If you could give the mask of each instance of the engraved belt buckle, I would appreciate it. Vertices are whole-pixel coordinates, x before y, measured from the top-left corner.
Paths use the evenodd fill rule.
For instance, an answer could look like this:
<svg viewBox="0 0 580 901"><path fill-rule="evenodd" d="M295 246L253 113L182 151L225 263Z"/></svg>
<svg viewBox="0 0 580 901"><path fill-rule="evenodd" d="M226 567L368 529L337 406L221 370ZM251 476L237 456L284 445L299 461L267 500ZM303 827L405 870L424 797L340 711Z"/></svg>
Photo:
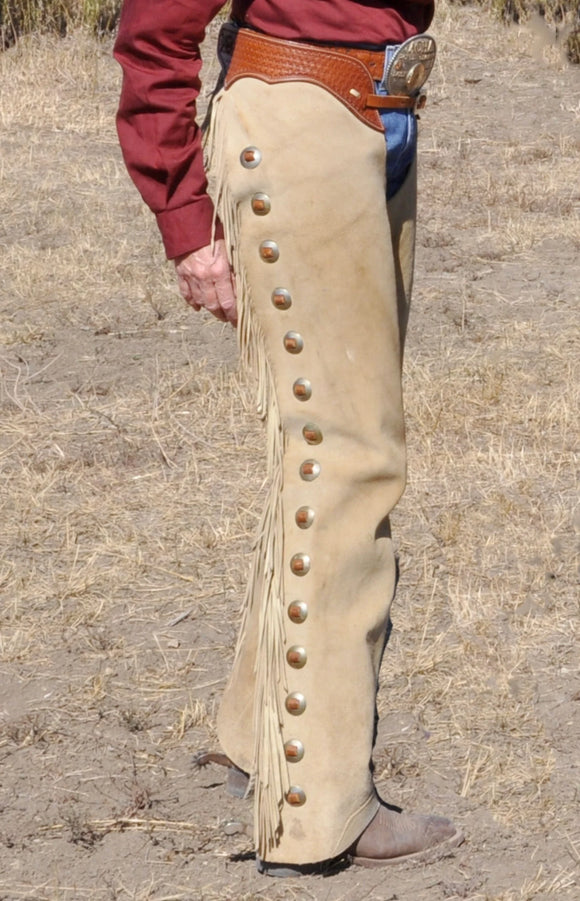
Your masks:
<svg viewBox="0 0 580 901"><path fill-rule="evenodd" d="M422 34L410 38L400 45L393 55L388 66L381 85L389 94L402 95L420 98L420 93L432 70L436 55L436 43L433 37L427 34Z"/></svg>

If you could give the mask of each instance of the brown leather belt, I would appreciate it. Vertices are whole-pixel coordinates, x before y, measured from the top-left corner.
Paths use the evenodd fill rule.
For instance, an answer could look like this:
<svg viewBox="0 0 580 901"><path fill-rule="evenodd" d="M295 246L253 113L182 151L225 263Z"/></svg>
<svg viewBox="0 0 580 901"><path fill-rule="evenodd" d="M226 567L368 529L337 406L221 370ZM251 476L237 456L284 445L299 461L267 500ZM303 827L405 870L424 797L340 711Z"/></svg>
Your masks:
<svg viewBox="0 0 580 901"><path fill-rule="evenodd" d="M246 29L241 29L238 33L232 58L225 80L226 90L240 78L253 77L271 84L292 81L300 81L315 84L327 90L343 103L361 120L376 130L383 131L378 109L416 109L419 98L401 95L384 96L375 94L374 81L382 79L385 53L356 48L330 47L277 39Z"/></svg>

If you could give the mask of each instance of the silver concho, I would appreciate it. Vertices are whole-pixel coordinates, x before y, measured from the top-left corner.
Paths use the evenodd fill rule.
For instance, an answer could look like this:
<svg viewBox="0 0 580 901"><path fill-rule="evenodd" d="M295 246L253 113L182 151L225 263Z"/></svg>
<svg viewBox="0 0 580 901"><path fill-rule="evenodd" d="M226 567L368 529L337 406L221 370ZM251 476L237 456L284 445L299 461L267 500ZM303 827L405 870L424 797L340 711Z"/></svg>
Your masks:
<svg viewBox="0 0 580 901"><path fill-rule="evenodd" d="M295 521L299 528L304 529L310 528L314 521L315 517L315 511L311 508L307 506L302 506L295 512Z"/></svg>
<svg viewBox="0 0 580 901"><path fill-rule="evenodd" d="M274 289L271 295L272 303L276 309L283 311L288 310L292 304L292 298L290 292L285 288L279 287Z"/></svg>
<svg viewBox="0 0 580 901"><path fill-rule="evenodd" d="M304 341L301 335L294 331L290 331L285 334L283 340L284 346L287 352L293 354L297 354L301 353L304 347Z"/></svg>
<svg viewBox="0 0 580 901"><path fill-rule="evenodd" d="M307 704L305 696L299 692L292 692L286 697L285 704L286 709L292 716L298 716L305 712Z"/></svg>
<svg viewBox="0 0 580 901"><path fill-rule="evenodd" d="M321 466L319 462L312 459L308 459L301 464L299 470L300 477L305 481L314 481L320 474L321 470Z"/></svg>
<svg viewBox="0 0 580 901"><path fill-rule="evenodd" d="M307 423L302 430L302 434L306 442L310 445L317 445L321 443L323 439L322 433L319 427L312 423Z"/></svg>
<svg viewBox="0 0 580 901"><path fill-rule="evenodd" d="M271 210L271 201L268 195L262 192L256 192L251 199L251 208L255 215L262 216L267 215Z"/></svg>
<svg viewBox="0 0 580 901"><path fill-rule="evenodd" d="M294 601L289 604L287 610L289 619L296 624L302 624L307 619L308 613L308 608L306 603L302 601Z"/></svg>
<svg viewBox="0 0 580 901"><path fill-rule="evenodd" d="M297 669L303 668L307 662L307 653L304 647L296 645L294 645L288 649L286 656L287 661L290 666Z"/></svg>
<svg viewBox="0 0 580 901"><path fill-rule="evenodd" d="M292 785L286 794L286 800L289 805L297 807L298 806L302 806L306 801L306 795L304 790L300 786L296 786Z"/></svg>
<svg viewBox="0 0 580 901"><path fill-rule="evenodd" d="M251 169L256 168L260 163L262 159L261 151L256 146L247 146L240 154L240 160L241 164L244 168Z"/></svg>
<svg viewBox="0 0 580 901"><path fill-rule="evenodd" d="M312 389L311 382L305 378L297 378L293 385L293 393L296 398L301 401L306 401L310 399L312 395Z"/></svg>
<svg viewBox="0 0 580 901"><path fill-rule="evenodd" d="M304 745L299 739L292 739L284 743L285 758L290 762L298 762L302 760L304 756Z"/></svg>
<svg viewBox="0 0 580 901"><path fill-rule="evenodd" d="M278 260L280 255L278 245L273 240L266 240L261 242L259 249L259 254L262 260L268 263L273 263Z"/></svg>
<svg viewBox="0 0 580 901"><path fill-rule="evenodd" d="M291 558L290 567L292 573L298 576L305 576L310 571L311 563L310 557L304 553L297 553Z"/></svg>
<svg viewBox="0 0 580 901"><path fill-rule="evenodd" d="M402 44L394 54L388 66L382 85L389 94L413 96L417 95L427 80L432 70L436 55L436 42L429 34L422 34L410 38Z"/></svg>

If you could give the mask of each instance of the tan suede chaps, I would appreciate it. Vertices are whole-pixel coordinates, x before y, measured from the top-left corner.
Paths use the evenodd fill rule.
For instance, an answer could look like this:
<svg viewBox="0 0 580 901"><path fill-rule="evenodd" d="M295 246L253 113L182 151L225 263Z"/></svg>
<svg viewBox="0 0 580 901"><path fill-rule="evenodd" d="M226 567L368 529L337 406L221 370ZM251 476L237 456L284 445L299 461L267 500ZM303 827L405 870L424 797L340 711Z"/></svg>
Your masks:
<svg viewBox="0 0 580 901"><path fill-rule="evenodd" d="M401 360L412 282L416 196L414 168L386 209L384 135L362 123L334 97L316 85L296 82L270 85L255 78L242 78L216 96L208 148L217 204L236 271L241 354L258 375L260 414L267 419L270 493L257 538L241 631L232 674L221 705L218 725L221 747L237 766L250 773L254 784L256 850L263 860L307 865L342 854L366 827L379 807L370 769L377 681L396 573L388 516L405 487L405 446L401 386Z"/></svg>

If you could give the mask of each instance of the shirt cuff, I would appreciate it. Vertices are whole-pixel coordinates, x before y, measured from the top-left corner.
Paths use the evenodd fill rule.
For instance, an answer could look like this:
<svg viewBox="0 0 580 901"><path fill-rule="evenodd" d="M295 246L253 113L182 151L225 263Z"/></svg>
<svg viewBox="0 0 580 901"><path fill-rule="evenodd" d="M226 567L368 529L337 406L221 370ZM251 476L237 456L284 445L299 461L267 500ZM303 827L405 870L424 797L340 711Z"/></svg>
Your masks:
<svg viewBox="0 0 580 901"><path fill-rule="evenodd" d="M214 220L214 207L210 198L206 195L198 200L180 208L165 210L156 214L157 223L162 237L166 253L168 259L173 259L177 257L197 250L210 244L213 239L223 238L224 234L222 225L218 220Z"/></svg>

